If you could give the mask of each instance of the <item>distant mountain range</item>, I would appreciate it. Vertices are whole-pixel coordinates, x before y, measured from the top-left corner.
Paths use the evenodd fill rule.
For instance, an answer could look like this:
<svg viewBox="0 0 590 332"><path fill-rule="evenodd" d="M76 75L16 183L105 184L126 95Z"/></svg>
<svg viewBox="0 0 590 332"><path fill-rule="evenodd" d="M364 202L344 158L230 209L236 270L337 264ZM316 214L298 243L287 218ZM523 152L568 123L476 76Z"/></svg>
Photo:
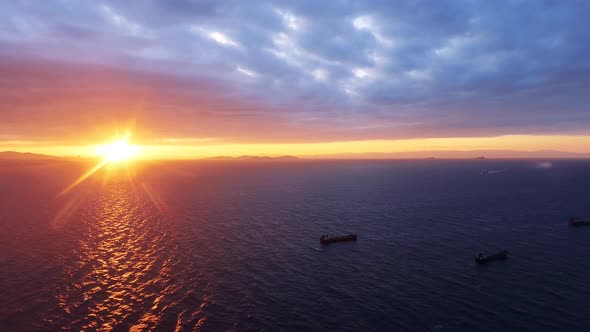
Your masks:
<svg viewBox="0 0 590 332"><path fill-rule="evenodd" d="M202 160L226 160L247 161L286 161L299 160L299 158L290 155L286 155L277 157L259 156L251 156L246 155L242 156L236 157L223 156L219 156L201 159Z"/></svg>
<svg viewBox="0 0 590 332"><path fill-rule="evenodd" d="M25 152L5 151L0 151L0 160L29 160L33 161L44 160L82 160L88 158L63 157L48 155L38 154ZM199 159L200 160L206 160L251 161L287 161L300 160L297 157L289 155L280 156L276 157L262 156L253 156L246 155L237 157L221 156Z"/></svg>
<svg viewBox="0 0 590 332"><path fill-rule="evenodd" d="M59 157L47 155L30 153L26 153L11 151L2 151L4 152L0 152L0 160L49 160L62 159Z"/></svg>
<svg viewBox="0 0 590 332"><path fill-rule="evenodd" d="M321 159L437 159L492 159L496 158L533 159L586 159L590 158L590 153L579 153L550 150L527 151L507 150L472 150L470 151L426 151L404 152L380 153L349 153L311 156L308 158Z"/></svg>
<svg viewBox="0 0 590 332"><path fill-rule="evenodd" d="M40 154L24 152L6 151L0 151L0 160L25 161L87 161L97 159L95 158L85 157L63 156L59 156Z"/></svg>
<svg viewBox="0 0 590 332"><path fill-rule="evenodd" d="M503 150L474 150L470 151L427 151L405 152L379 153L354 153L332 154L295 157L291 155L287 155L275 157L263 156L252 156L246 155L237 157L225 156L219 156L200 159L197 160L226 161L286 161L322 159L496 159L500 158L529 159L590 159L590 153L578 153L549 150L529 151ZM47 160L90 160L87 158L63 157L39 154L8 151L0 152L0 160L19 160L23 161L28 160L36 161Z"/></svg>

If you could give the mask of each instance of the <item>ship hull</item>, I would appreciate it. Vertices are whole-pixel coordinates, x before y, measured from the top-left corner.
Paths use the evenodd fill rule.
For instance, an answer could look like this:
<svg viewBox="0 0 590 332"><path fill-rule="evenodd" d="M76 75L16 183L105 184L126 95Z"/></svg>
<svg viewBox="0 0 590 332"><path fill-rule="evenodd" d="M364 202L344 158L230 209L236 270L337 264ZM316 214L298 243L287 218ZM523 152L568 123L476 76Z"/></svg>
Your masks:
<svg viewBox="0 0 590 332"><path fill-rule="evenodd" d="M357 235L355 234L351 234L349 235L332 237L328 237L324 238L325 237L320 238L320 243L323 244L328 244L338 242L343 242L356 241L357 239Z"/></svg>
<svg viewBox="0 0 590 332"><path fill-rule="evenodd" d="M475 256L475 261L480 264L486 264L493 261L500 260L506 260L508 257L508 251L501 251L501 252L491 255Z"/></svg>
<svg viewBox="0 0 590 332"><path fill-rule="evenodd" d="M590 225L590 220L586 219L580 219L572 218L569 220L569 224L573 226L581 226Z"/></svg>

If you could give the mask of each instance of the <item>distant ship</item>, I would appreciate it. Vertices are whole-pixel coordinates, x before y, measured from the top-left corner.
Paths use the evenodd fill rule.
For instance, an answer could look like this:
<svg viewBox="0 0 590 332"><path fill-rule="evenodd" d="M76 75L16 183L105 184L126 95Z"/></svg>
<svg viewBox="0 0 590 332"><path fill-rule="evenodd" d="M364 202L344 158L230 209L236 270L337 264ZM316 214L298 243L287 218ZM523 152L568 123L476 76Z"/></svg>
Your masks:
<svg viewBox="0 0 590 332"><path fill-rule="evenodd" d="M495 254L489 255L483 253L479 253L475 258L475 261L480 264L485 264L491 261L498 260L504 260L508 258L509 251L505 250L501 250L501 251Z"/></svg>
<svg viewBox="0 0 590 332"><path fill-rule="evenodd" d="M569 220L569 224L573 226L579 226L586 225L590 225L590 218L581 218L571 217Z"/></svg>
<svg viewBox="0 0 590 332"><path fill-rule="evenodd" d="M336 242L357 241L357 234L350 234L348 235L340 236L336 236L322 235L320 238L320 243L323 244L329 244L335 242Z"/></svg>
<svg viewBox="0 0 590 332"><path fill-rule="evenodd" d="M499 169L493 170L483 169L480 174L483 175L492 174L501 173L507 170L508 169Z"/></svg>

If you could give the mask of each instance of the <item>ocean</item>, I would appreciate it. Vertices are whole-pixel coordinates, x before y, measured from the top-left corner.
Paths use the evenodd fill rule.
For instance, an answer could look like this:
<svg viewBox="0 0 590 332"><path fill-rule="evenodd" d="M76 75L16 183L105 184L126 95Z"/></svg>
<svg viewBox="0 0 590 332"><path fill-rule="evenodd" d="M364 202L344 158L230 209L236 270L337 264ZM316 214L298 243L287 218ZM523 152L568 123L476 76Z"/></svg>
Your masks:
<svg viewBox="0 0 590 332"><path fill-rule="evenodd" d="M482 160L302 161L282 162L200 161L143 163L133 167L109 166L66 193L59 194L92 165L60 161L0 162L0 331L259 331L590 331L590 257L590 227L572 227L567 224L569 216L590 216L590 160ZM510 250L510 259L478 266L473 256L480 251L494 252L500 249ZM321 246L318 237L324 234L358 234L358 241Z"/></svg>

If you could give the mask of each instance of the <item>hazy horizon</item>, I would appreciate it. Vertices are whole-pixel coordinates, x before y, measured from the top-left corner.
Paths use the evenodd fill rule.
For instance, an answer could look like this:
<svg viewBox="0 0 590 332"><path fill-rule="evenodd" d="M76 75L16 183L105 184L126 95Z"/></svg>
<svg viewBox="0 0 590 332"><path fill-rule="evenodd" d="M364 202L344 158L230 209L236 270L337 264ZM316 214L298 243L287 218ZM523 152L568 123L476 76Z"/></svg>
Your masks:
<svg viewBox="0 0 590 332"><path fill-rule="evenodd" d="M305 160L355 160L426 159L432 158L439 159L471 159L483 157L487 159L586 159L590 158L590 153L582 153L552 150L521 151L513 150L482 150L446 151L422 151L400 152L366 152L350 153L309 155L281 154L228 155L195 156L185 155L181 157L177 156L148 158L144 157L136 158L142 160L223 160L224 157L230 160L238 160L245 157L260 158L269 158L294 157ZM0 151L0 158L4 157L8 159L22 155L30 155L61 158L100 159L101 155L61 155L39 154L30 152L12 151Z"/></svg>

